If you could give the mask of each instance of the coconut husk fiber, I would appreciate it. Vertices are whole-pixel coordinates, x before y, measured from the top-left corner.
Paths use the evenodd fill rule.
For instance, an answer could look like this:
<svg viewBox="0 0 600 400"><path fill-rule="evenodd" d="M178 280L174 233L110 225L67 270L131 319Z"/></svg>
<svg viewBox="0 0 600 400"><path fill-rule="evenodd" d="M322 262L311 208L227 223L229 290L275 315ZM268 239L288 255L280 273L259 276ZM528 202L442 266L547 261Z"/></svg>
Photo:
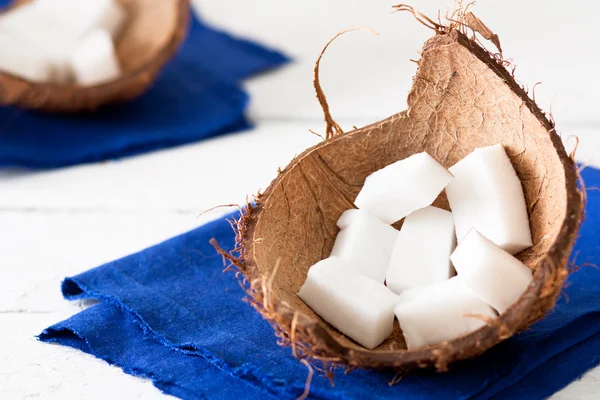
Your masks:
<svg viewBox="0 0 600 400"><path fill-rule="evenodd" d="M127 20L115 42L117 56L121 65L122 73L117 79L92 86L84 86L73 83L63 84L32 82L10 74L0 71L0 104L13 105L24 108L52 112L75 112L96 109L103 105L130 100L140 95L150 87L166 62L171 59L187 35L190 15L189 0L118 0L127 11ZM14 3L13 8L27 2L22 0Z"/></svg>
<svg viewBox="0 0 600 400"><path fill-rule="evenodd" d="M567 263L582 217L582 194L578 191L576 167L564 148L551 120L536 104L516 81L500 54L484 49L474 33L481 31L499 46L500 40L478 19L474 19L464 10L457 10L446 25L434 21L406 6L397 7L409 11L420 21L435 32L424 45L408 100L408 109L386 119L349 132L341 133L325 107L328 136L326 140L295 157L253 204L249 204L237 224L238 246L228 258L241 269L248 283L248 300L272 325L282 344L291 346L295 356L356 367L377 369L392 368L401 371L432 367L442 371L454 362L474 357L529 326L552 308L567 275ZM349 339L319 317L296 296L311 265L329 256L337 232L336 222L343 211L354 207L353 202L368 175L389 164L419 152L427 152L448 168L477 148L498 143L503 144L522 183L528 209L534 245L516 256L535 272L532 283L518 301L497 319L468 335L430 347L408 351L396 320L393 335L373 351L368 350ZM434 205L448 209L447 201L441 195Z"/></svg>

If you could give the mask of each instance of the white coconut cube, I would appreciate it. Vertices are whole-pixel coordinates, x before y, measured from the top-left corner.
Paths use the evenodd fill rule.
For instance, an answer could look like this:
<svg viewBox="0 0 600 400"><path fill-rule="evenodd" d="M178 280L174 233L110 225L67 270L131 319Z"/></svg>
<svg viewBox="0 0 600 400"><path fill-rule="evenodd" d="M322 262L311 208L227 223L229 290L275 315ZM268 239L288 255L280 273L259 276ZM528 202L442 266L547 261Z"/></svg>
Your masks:
<svg viewBox="0 0 600 400"><path fill-rule="evenodd" d="M97 30L87 35L73 53L70 58L70 64L77 82L83 85L94 85L115 79L120 75L121 71L111 36L106 30Z"/></svg>
<svg viewBox="0 0 600 400"><path fill-rule="evenodd" d="M15 7L9 9L0 14L0 31L7 33L17 28L24 29L29 25L42 15L37 12L37 8L35 2L31 3L28 3Z"/></svg>
<svg viewBox="0 0 600 400"><path fill-rule="evenodd" d="M526 291L532 280L532 271L516 258L501 248L473 228L458 245L451 258L460 280L482 299L496 309L499 313L503 312L518 300L521 295Z"/></svg>
<svg viewBox="0 0 600 400"><path fill-rule="evenodd" d="M398 297L384 285L366 277L348 268L336 257L330 257L312 266L309 270L304 284L299 291L298 295L308 306L325 320L347 336L368 349L373 349L380 345L392 332L394 319L394 307Z"/></svg>
<svg viewBox="0 0 600 400"><path fill-rule="evenodd" d="M32 2L11 8L0 14L0 32L7 33L18 34L15 36L21 36L34 35L39 32L40 24L41 22L44 29L47 22L36 3L37 2Z"/></svg>
<svg viewBox="0 0 600 400"><path fill-rule="evenodd" d="M46 17L64 26L74 37L81 38L87 34L95 30L106 30L114 37L118 34L124 23L126 18L126 13L122 6L115 0L37 0L38 6Z"/></svg>
<svg viewBox="0 0 600 400"><path fill-rule="evenodd" d="M462 240L471 229L475 229L509 253L515 254L531 246L532 241L526 204L521 183L502 145L497 145L476 149L470 154L449 169L455 177L446 188L446 193L455 221L458 243Z"/></svg>
<svg viewBox="0 0 600 400"><path fill-rule="evenodd" d="M436 344L462 336L474 331L485 325L485 318L495 319L496 315L491 307L483 301L465 286L458 278L458 276L445 281L408 290L398 296L398 302L394 312L398 320L409 350Z"/></svg>
<svg viewBox="0 0 600 400"><path fill-rule="evenodd" d="M382 222L365 211L353 209L345 211L338 221L338 225L341 229L335 240L331 255L338 258L347 267L381 283L385 280L386 271L398 233L393 227Z"/></svg>
<svg viewBox="0 0 600 400"><path fill-rule="evenodd" d="M75 46L78 39L65 30L63 25L57 23L46 17L35 2L12 9L0 16L0 32L10 36L26 50L32 53L36 53L51 64L51 80L60 83L69 81L71 73L68 67L67 59L69 54Z"/></svg>
<svg viewBox="0 0 600 400"><path fill-rule="evenodd" d="M373 173L366 178L365 182L354 203L358 208L366 211L386 223L391 224L403 218L416 210L430 205L452 179L452 174L428 154L422 152L391 164Z"/></svg>
<svg viewBox="0 0 600 400"><path fill-rule="evenodd" d="M32 51L9 35L0 32L0 70L25 79L30 81L41 82L49 81L51 79L52 69L51 63L39 53Z"/></svg>
<svg viewBox="0 0 600 400"><path fill-rule="evenodd" d="M429 206L414 212L407 216L397 237L390 261L386 276L386 285L397 294L412 288L448 280L454 273L450 260L450 256L455 247L456 243L453 218L450 212L433 206Z"/></svg>

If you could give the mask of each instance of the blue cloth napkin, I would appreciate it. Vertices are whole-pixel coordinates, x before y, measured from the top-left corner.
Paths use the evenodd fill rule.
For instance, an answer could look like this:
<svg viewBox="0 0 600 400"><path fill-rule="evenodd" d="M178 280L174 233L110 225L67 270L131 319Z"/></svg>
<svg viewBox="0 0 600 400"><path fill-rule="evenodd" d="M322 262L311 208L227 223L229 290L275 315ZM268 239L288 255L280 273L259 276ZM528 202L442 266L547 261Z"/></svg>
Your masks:
<svg viewBox="0 0 600 400"><path fill-rule="evenodd" d="M69 299L90 298L99 300L98 304L45 330L40 336L41 340L75 347L123 368L128 373L149 378L163 391L186 399L209 398L295 398L304 391L307 369L292 357L290 349L277 346L272 328L247 304L241 301L244 294L232 272L223 272L223 262L207 241L214 236L226 248L233 247L234 237L227 220L220 219L148 249L65 280L62 287L63 294ZM600 269L584 267L571 275L556 308L546 317L528 330L491 349L479 358L457 365L449 372L418 371L405 376L394 387L387 384L394 377L391 373L364 371L335 374L335 388L322 376L314 376L311 386L311 397L326 399L399 398L406 399L486 399L490 398L543 399L563 387L600 362ZM587 216L575 249L578 264L600 262L600 246L597 237L600 232L600 193L591 190L588 194ZM588 187L600 185L600 170L589 168L582 172Z"/></svg>
<svg viewBox="0 0 600 400"><path fill-rule="evenodd" d="M194 18L188 37L174 59L169 62L157 81L147 93L137 99L127 103L101 108L98 112L73 115L57 115L26 111L12 107L0 107L0 167L17 166L33 168L50 168L127 156L158 149L192 142L211 137L248 128L250 124L243 116L249 98L239 85L240 81L249 76L283 64L288 60L284 55L248 41L235 38L206 26ZM0 6L6 5L7 0L0 0Z"/></svg>

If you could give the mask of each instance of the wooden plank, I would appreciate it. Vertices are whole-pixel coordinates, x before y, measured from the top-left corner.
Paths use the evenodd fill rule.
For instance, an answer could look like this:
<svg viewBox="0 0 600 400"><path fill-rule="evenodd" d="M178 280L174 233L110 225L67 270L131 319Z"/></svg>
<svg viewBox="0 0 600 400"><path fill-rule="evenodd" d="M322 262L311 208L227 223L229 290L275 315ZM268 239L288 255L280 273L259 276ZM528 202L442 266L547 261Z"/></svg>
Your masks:
<svg viewBox="0 0 600 400"><path fill-rule="evenodd" d="M155 210L197 214L216 205L243 202L246 196L266 187L276 175L278 166L284 167L294 155L320 140L308 132L308 128L322 129L323 123L292 122L288 123L275 122L262 124L256 130L222 137L190 145L110 162L83 165L70 168L39 172L6 172L0 176L0 209L11 210L59 209L64 210L120 210L134 213Z"/></svg>
<svg viewBox="0 0 600 400"><path fill-rule="evenodd" d="M43 343L36 340L34 336L53 323L69 316L58 312L49 314L0 314L0 352L2 359L0 366L0 398L9 399L41 398L46 399L87 399L91 400L112 399L155 399L172 398L161 394L149 381L127 375L118 368L110 366L105 362L92 356L71 348Z"/></svg>
<svg viewBox="0 0 600 400"><path fill-rule="evenodd" d="M214 217L214 213L199 219L193 214L155 213L140 213L136 214L110 211L88 212L57 211L53 212L0 212L0 252L2 259L0 278L3 283L0 293L0 313L29 312L36 313L59 312L75 313L79 311L81 306L78 302L70 303L63 299L60 290L60 283L65 277L74 275L109 261L125 256L197 226Z"/></svg>

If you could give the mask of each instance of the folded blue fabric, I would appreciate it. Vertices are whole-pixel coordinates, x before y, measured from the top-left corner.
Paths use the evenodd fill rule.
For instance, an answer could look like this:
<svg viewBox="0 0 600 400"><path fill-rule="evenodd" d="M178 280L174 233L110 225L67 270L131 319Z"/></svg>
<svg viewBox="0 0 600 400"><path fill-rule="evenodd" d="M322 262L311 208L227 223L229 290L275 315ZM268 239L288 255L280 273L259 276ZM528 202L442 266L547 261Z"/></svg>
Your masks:
<svg viewBox="0 0 600 400"><path fill-rule="evenodd" d="M224 273L222 260L208 243L213 236L227 248L233 247L234 237L227 220L221 219L146 250L65 280L61 289L66 298L92 298L100 300L99 304L45 330L40 336L40 340L73 346L119 366L129 373L149 378L163 391L186 399L205 398L225 399L240 393L243 398L265 397L294 398L303 393L307 372L306 368L292 357L290 349L278 347L272 328L248 305L241 300L245 295L232 273ZM460 399L515 398L540 399L548 396L599 363L600 331L600 270L586 266L570 276L565 292L554 311L530 329L493 348L477 359L458 364L448 373L420 371L406 375L398 384L390 387L391 373L364 371L336 374L334 388L324 377L315 377L311 385L311 397L327 399L395 398L412 399ZM577 263L600 263L600 245L596 238L600 229L600 192L589 192L586 218L576 247ZM600 185L600 170L588 168L583 173L588 187Z"/></svg>
<svg viewBox="0 0 600 400"><path fill-rule="evenodd" d="M288 60L284 55L248 41L235 38L211 28L194 19L188 37L180 50L167 66L150 90L139 98L127 103L101 108L98 112L73 115L56 115L27 111L11 107L0 107L0 167L15 166L34 168L57 167L132 155L157 149L191 142L247 128L251 125L243 116L249 97L239 86L239 81L253 74L281 65ZM0 7L8 2L0 0Z"/></svg>

